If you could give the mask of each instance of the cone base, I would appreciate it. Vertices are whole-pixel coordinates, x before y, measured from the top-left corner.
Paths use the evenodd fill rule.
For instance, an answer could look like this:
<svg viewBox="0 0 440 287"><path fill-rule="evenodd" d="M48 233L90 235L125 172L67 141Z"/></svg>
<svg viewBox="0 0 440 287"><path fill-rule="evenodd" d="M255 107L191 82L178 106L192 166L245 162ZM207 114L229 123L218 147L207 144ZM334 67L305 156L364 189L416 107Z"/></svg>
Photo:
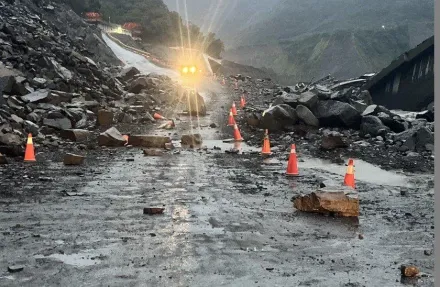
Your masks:
<svg viewBox="0 0 440 287"><path fill-rule="evenodd" d="M293 177L300 177L300 175L298 173L294 174L290 173L286 173L286 176Z"/></svg>
<svg viewBox="0 0 440 287"><path fill-rule="evenodd" d="M269 156L273 154L272 152L262 152L261 155L265 156Z"/></svg>
<svg viewBox="0 0 440 287"><path fill-rule="evenodd" d="M245 140L241 138L242 139L234 139L234 142L241 142Z"/></svg>
<svg viewBox="0 0 440 287"><path fill-rule="evenodd" d="M31 160L27 159L29 160L24 160L24 162L36 162L36 160L35 159Z"/></svg>

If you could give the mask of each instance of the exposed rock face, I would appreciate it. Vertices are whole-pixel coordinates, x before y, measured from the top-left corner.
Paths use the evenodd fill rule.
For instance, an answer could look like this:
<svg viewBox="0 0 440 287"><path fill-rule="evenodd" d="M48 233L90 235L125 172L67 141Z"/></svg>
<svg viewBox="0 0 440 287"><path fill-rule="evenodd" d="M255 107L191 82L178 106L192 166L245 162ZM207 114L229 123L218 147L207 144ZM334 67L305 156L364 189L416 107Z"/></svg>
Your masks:
<svg viewBox="0 0 440 287"><path fill-rule="evenodd" d="M301 195L294 200L294 207L300 211L327 214L333 214L337 216L348 217L359 217L359 199L357 193L344 188L324 188L312 193L308 195Z"/></svg>

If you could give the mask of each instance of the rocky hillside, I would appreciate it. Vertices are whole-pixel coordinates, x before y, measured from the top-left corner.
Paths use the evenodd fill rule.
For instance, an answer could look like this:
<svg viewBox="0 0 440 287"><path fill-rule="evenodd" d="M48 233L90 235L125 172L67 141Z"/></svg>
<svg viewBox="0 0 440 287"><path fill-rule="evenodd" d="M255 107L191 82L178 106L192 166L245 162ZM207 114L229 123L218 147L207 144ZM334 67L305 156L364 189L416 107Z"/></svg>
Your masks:
<svg viewBox="0 0 440 287"><path fill-rule="evenodd" d="M356 77L368 72L377 72L386 66L395 58L405 51L415 46L433 34L434 0L360 1L338 0L321 1L315 0L309 1L301 0L258 1L258 6L250 1L231 1L224 1L218 12L219 18L226 24L213 26L225 41L228 49L224 54L225 58L243 64L274 69L277 73L291 78L292 82L317 78L331 73L340 78ZM188 12L190 19L199 23L208 22L212 17L202 20L194 15L206 10L214 14L216 5L208 0L204 5L198 1L188 1ZM351 68L343 64L351 62Z"/></svg>
<svg viewBox="0 0 440 287"><path fill-rule="evenodd" d="M331 74L340 79L360 76L365 73L378 72L399 55L410 48L408 30L405 26L394 29L385 29L366 31L339 31L332 33L317 34L303 37L297 40L280 42L276 44L269 44L254 46L247 46L229 50L225 53L225 57L233 61L259 67L272 67L277 74L290 76L292 82L309 81Z"/></svg>
<svg viewBox="0 0 440 287"><path fill-rule="evenodd" d="M141 76L135 68L121 71L120 62L102 40L99 31L87 24L66 5L47 2L37 2L22 0L13 2L0 2L0 54L2 55L0 63L0 152L9 156L22 156L28 132L33 135L35 144L40 149L57 147L65 140L83 140L99 131L98 127L122 123L140 122L147 123L155 119L148 113L174 97L175 85L166 77L155 77ZM97 143L96 138L92 143Z"/></svg>
<svg viewBox="0 0 440 287"><path fill-rule="evenodd" d="M186 2L188 18L205 32L211 31L217 34L224 41L227 48L236 46L236 39L240 38L241 32L261 22L266 16L268 11L274 7L281 0L246 0L234 1L228 0L224 1L210 0L192 0ZM164 3L168 6L170 10L179 12L181 15L185 15L185 6L182 0L164 0Z"/></svg>

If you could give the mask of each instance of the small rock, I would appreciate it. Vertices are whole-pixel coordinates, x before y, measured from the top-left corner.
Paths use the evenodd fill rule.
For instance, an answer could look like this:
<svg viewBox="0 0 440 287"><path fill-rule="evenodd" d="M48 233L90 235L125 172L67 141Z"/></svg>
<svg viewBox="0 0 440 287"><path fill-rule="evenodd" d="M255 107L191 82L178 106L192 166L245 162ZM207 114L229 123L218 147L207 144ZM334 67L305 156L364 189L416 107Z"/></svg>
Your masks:
<svg viewBox="0 0 440 287"><path fill-rule="evenodd" d="M336 136L331 135L327 136L324 136L322 139L320 147L325 150L332 150L338 148L344 148L348 147L348 144L344 142L344 141L341 136Z"/></svg>
<svg viewBox="0 0 440 287"><path fill-rule="evenodd" d="M403 265L400 267L401 271L401 275L405 277L416 277L418 275L420 271L419 270L416 266L409 266Z"/></svg>
<svg viewBox="0 0 440 287"><path fill-rule="evenodd" d="M24 268L24 266L20 265L13 265L15 266L10 266L9 265L8 270L10 273L14 273L22 271Z"/></svg>
<svg viewBox="0 0 440 287"><path fill-rule="evenodd" d="M171 143L171 137L161 136L139 135L131 135L128 141L128 145L135 147L157 148L164 148L166 143Z"/></svg>
<svg viewBox="0 0 440 287"><path fill-rule="evenodd" d="M362 240L364 239L364 236L361 234L359 234L358 237L361 241Z"/></svg>
<svg viewBox="0 0 440 287"><path fill-rule="evenodd" d="M82 156L69 153L64 156L64 165L79 165L83 164L84 160L84 157Z"/></svg>
<svg viewBox="0 0 440 287"><path fill-rule="evenodd" d="M210 126L211 128L215 128L218 126L214 123L211 123Z"/></svg>
<svg viewBox="0 0 440 287"><path fill-rule="evenodd" d="M162 214L164 212L164 208L152 207L148 207L150 208L144 208L143 210L143 214L147 214L151 215L158 214Z"/></svg>
<svg viewBox="0 0 440 287"><path fill-rule="evenodd" d="M425 254L423 255L430 256L434 253L433 252L432 250L425 250L424 253Z"/></svg>
<svg viewBox="0 0 440 287"><path fill-rule="evenodd" d="M0 153L0 164L8 164L7 158L3 155Z"/></svg>

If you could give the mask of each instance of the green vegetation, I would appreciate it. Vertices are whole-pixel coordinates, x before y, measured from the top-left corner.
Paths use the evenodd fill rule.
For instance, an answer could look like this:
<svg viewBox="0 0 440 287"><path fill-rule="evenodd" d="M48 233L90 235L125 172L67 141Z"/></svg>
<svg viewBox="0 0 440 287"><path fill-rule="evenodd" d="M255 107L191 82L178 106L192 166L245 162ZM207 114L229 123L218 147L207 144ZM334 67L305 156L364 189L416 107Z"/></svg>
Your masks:
<svg viewBox="0 0 440 287"><path fill-rule="evenodd" d="M281 42L249 47L249 46L242 47L226 52L226 56L241 63L250 63L257 67L270 67L280 75L286 75L293 81L309 81L323 77L330 74L338 78L356 77L368 72L378 72L402 53L410 49L408 28L405 26L392 29L349 31L351 30L341 30L329 33L314 34L297 38L293 40L285 40Z"/></svg>

